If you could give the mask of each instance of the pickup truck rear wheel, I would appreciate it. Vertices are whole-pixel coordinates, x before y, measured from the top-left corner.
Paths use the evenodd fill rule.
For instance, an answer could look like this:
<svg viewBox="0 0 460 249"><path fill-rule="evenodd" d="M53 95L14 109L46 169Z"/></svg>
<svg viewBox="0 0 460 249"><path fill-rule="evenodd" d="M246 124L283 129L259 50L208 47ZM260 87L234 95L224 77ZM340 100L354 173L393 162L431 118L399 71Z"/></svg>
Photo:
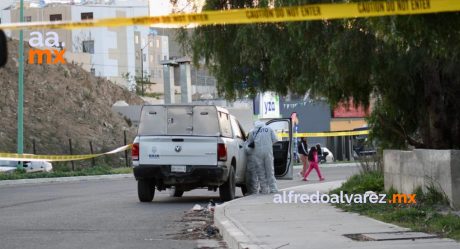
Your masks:
<svg viewBox="0 0 460 249"><path fill-rule="evenodd" d="M138 180L138 197L140 202L150 202L153 200L155 191L155 186L154 182L147 180Z"/></svg>
<svg viewBox="0 0 460 249"><path fill-rule="evenodd" d="M229 171L229 175L227 180L224 184L219 187L219 191L220 197L222 201L229 201L234 199L235 197L235 189L236 185L235 180L235 175L234 168L232 167L230 167Z"/></svg>

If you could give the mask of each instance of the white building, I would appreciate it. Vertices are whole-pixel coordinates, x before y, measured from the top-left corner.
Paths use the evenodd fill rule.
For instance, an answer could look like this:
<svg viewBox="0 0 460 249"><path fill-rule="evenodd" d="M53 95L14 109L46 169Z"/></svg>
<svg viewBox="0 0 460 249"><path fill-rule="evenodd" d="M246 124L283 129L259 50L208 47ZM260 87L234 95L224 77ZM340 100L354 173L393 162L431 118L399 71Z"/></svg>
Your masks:
<svg viewBox="0 0 460 249"><path fill-rule="evenodd" d="M125 27L81 29L73 30L25 30L24 37L27 42L30 38L30 32L39 31L45 36L46 32L56 32L66 51L65 56L67 61L78 63L86 70L100 77L104 77L125 87L130 88L134 85L135 77L140 78L142 69L145 80L144 91L164 94L164 71L160 61L184 57L179 45L176 41L176 30L157 27L153 29L146 26L127 26ZM79 21L89 19L142 16L164 14L169 14L173 9L168 0L24 0L25 9L24 14L25 20L29 22L62 20ZM216 80L205 67L195 68L192 64L191 71L192 96L194 100L214 99L217 97ZM0 0L0 21L6 23L19 21L19 0ZM195 1L192 5L186 6L187 0L179 0L175 10L191 11L190 6L197 6L202 5L202 0ZM182 93L178 83L179 78L177 71L175 93ZM18 38L18 32L6 31L7 35ZM161 101L154 98L153 101Z"/></svg>
<svg viewBox="0 0 460 249"><path fill-rule="evenodd" d="M124 27L110 27L70 30L26 30L23 36L27 42L32 31L40 31L44 37L50 31L58 33L62 47L66 49L66 58L68 62L74 61L95 75L109 79L129 89L134 83L135 76L140 77L143 69L146 83L156 83L145 85L145 90L159 93L163 93L163 78L162 67L158 62L169 58L168 36L157 36L148 26L128 26ZM149 16L149 9L147 1L125 1L89 0L84 3L64 4L51 4L49 0L45 6L37 4L36 1L26 1L24 15L25 21L35 22L40 21L56 21L63 20L76 21L120 17ZM10 4L6 4L0 14L1 22L6 23L19 21L19 10L16 4L9 8ZM7 33L14 38L18 38L18 31ZM63 3L66 0L58 0Z"/></svg>

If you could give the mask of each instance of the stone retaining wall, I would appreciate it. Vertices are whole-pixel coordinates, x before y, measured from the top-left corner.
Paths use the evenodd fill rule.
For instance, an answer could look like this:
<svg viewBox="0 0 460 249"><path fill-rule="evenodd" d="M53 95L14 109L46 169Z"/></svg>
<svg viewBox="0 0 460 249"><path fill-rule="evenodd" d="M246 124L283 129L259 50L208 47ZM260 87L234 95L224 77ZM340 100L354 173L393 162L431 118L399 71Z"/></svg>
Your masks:
<svg viewBox="0 0 460 249"><path fill-rule="evenodd" d="M412 151L388 150L384 150L384 173L385 189L388 190L392 187L402 193L412 193L416 188L420 186L424 188L433 184L445 193L451 202L451 206L460 210L460 150L434 150L416 149Z"/></svg>

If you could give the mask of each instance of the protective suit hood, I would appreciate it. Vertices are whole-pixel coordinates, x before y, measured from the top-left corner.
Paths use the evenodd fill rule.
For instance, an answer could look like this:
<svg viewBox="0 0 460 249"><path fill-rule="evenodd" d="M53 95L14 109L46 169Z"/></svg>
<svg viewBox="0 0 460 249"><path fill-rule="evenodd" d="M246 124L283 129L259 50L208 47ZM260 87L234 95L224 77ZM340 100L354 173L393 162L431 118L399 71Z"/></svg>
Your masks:
<svg viewBox="0 0 460 249"><path fill-rule="evenodd" d="M255 121L254 126L258 128L258 127L262 127L266 124L264 122L257 120L259 121Z"/></svg>

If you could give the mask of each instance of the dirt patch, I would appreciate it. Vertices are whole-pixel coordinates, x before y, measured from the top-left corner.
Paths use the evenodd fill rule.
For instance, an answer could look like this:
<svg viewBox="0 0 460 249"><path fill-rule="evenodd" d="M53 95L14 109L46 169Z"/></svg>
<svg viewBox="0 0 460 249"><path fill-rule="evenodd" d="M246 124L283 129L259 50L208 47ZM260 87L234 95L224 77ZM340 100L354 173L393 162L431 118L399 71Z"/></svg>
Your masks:
<svg viewBox="0 0 460 249"><path fill-rule="evenodd" d="M118 147L123 144L123 131L127 129L128 143L134 138L136 130L129 122L119 115L111 111L112 105L121 99L129 104L142 104L143 100L132 92L101 77L96 77L70 61L66 64L50 65L28 65L28 57L29 45L25 44L24 98L24 153L33 153L33 141L35 141L36 154L69 154L69 139L72 139L73 154L85 154L90 152L89 142L92 141L94 153L101 152ZM0 152L16 152L18 77L18 42L9 40L8 44L9 54L8 62L5 67L0 69L0 112L3 116L0 120Z"/></svg>
<svg viewBox="0 0 460 249"><path fill-rule="evenodd" d="M203 210L191 210L186 212L180 220L177 221L181 223L181 229L180 233L173 235L173 239L182 240L191 240L200 241L199 245L204 245L197 248L227 249L228 248L226 244L223 240L218 228L214 224L214 214L213 210L206 208L201 209ZM206 243L206 241L215 241L212 243Z"/></svg>

